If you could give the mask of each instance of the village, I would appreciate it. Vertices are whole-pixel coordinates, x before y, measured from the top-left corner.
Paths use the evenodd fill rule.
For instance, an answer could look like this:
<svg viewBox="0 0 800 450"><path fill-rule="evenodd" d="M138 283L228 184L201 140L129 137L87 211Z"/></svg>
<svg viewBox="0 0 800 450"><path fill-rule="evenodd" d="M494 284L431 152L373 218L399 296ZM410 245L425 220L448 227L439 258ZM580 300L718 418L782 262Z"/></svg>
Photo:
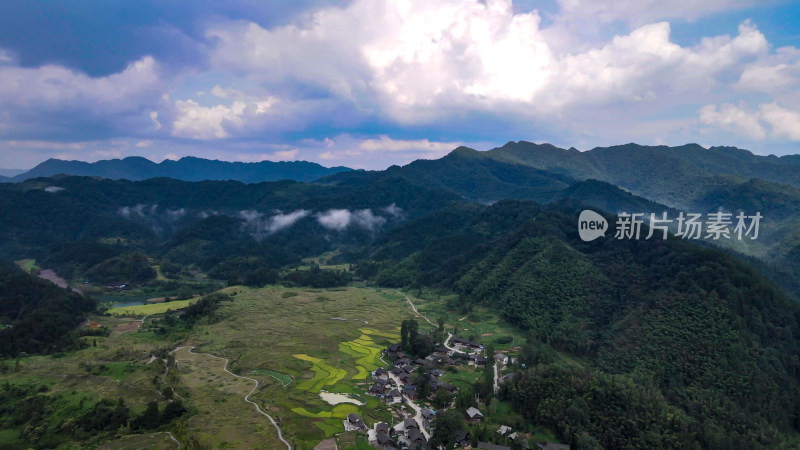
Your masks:
<svg viewBox="0 0 800 450"><path fill-rule="evenodd" d="M513 378L514 372L508 370L508 366L516 360L501 352L486 356L487 349L480 343L448 334L446 340L427 357L413 359L403 352L400 343L393 344L384 350L383 355L392 362L389 368L379 368L371 373L371 386L366 393L394 406L399 415L395 423L378 422L368 426L358 414L349 414L343 421L345 430L366 433L370 444L374 447L382 450L401 449L419 450L437 448L431 443L434 430L434 421L438 415L448 410L456 410L462 415L466 423L481 424L485 413L473 405L462 409L457 408L455 399L458 389L455 385L444 381L446 370L462 366L493 370L493 389L496 394L500 386ZM452 441L455 447L500 450L530 449L531 445L524 434L516 432L509 425L500 425L495 432L496 441L501 441L509 445L477 440L465 429L457 430ZM534 449L553 450L569 450L569 445L536 441ZM439 410L433 407L438 402Z"/></svg>

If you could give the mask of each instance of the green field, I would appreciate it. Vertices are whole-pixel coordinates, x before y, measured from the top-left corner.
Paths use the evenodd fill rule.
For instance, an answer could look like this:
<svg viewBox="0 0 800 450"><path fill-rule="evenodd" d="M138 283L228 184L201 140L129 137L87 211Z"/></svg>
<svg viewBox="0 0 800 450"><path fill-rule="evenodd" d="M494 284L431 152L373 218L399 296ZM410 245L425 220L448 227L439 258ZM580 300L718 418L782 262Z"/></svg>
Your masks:
<svg viewBox="0 0 800 450"><path fill-rule="evenodd" d="M401 321L412 316L409 307L400 300L402 296L370 289L288 289L276 286L259 289L237 287L223 290L233 294L233 302L224 302L218 313L222 321L197 327L188 338L187 345L196 345L196 351L228 358L232 361L230 370L258 379L262 387L250 398L281 423L283 432L296 449L311 449L322 440L343 431L341 419L351 412L356 412L364 417L367 423L390 419L387 407L372 397L364 395L368 372L383 364L378 358L382 348L399 340L398 330ZM330 405L319 397L321 389L339 393L352 393L366 399L366 406L348 404ZM356 320L330 320L335 317L370 321L368 327ZM208 377L206 381L212 386L220 381L215 377ZM226 419L219 416L218 423L223 424ZM288 292L296 293L291 296L283 296Z"/></svg>
<svg viewBox="0 0 800 450"><path fill-rule="evenodd" d="M159 303L114 308L107 310L110 314L118 316L139 316L161 314L165 313L168 310L175 310L183 308L199 300L196 297L195 299L181 300Z"/></svg>
<svg viewBox="0 0 800 450"><path fill-rule="evenodd" d="M399 323L414 316L403 296L396 292L364 288L312 289L291 288L292 296L285 296L289 289L278 286L256 289L237 286L223 289L234 301L222 303L211 323L200 321L190 330L158 335L160 313L188 305L191 300L112 309L109 315L91 317L113 331L110 336L85 337L89 347L53 358L49 356L31 356L20 359L19 371L0 374L0 382L45 384L51 388L50 394L63 393L76 404L82 399L122 398L133 411L142 411L149 400L162 399L164 366L160 360L151 361L151 354L158 349L169 351L184 346L172 354L178 366L170 372L167 383L190 407L193 415L170 430L181 442L191 437L212 448L268 447L280 448L275 431L268 420L242 399L255 386L252 381L235 377L223 370L224 358L228 358L230 372L257 379L260 387L249 397L279 422L286 438L299 450L312 448L322 440L343 433L342 418L352 411L362 415L368 424L391 420L390 410L385 404L366 394L369 372L382 365L380 358L381 349L399 340ZM104 444L105 448L128 448L140 444L158 449L165 445L164 433L126 438ZM330 405L319 396L320 389L336 393L353 394L367 402L364 406L345 403ZM12 429L0 435L0 446L17 438ZM137 322L130 317L152 316L137 330ZM15 361L5 361L11 368Z"/></svg>

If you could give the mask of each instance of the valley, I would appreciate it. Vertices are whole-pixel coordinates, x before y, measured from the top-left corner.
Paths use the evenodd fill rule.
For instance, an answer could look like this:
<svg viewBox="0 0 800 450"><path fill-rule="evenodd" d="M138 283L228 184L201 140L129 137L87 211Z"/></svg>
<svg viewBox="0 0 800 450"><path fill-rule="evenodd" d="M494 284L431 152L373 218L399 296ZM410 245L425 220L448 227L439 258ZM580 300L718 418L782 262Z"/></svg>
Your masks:
<svg viewBox="0 0 800 450"><path fill-rule="evenodd" d="M764 224L765 243L784 246L774 259L760 258L767 246L755 245L747 255L702 239L582 240L575 231L579 213L590 208L610 224L619 209L667 207L610 184L500 159L507 148L480 155L462 147L441 160L418 162L380 172L346 171L310 183L283 181L248 184L229 181L190 182L161 178L131 181L81 177L40 178L0 185L0 318L2 339L0 442L9 448L177 448L226 448L361 449L399 444L434 447L498 445L517 449L549 442L584 448L790 448L800 442L797 428L800 415L800 311L792 265L778 263L794 254L790 241L775 240L793 222L792 189L758 184L777 195L744 206L781 214L782 222Z"/></svg>

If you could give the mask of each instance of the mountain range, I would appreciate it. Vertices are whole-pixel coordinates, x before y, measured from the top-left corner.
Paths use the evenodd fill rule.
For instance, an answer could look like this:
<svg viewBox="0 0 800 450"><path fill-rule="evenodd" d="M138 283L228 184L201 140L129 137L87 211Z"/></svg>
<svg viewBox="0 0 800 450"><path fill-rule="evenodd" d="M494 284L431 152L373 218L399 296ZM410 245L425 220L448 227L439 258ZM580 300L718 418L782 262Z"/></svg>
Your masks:
<svg viewBox="0 0 800 450"><path fill-rule="evenodd" d="M734 148L617 146L583 152L515 141L483 153L461 146L444 157L376 171L342 170L311 181L183 180L154 175L154 167L262 167L189 158L161 165L132 158L70 167L107 168L109 176L60 174L0 184L0 297L13 300L0 309L0 319L9 324L6 353L56 351L62 339L49 333L32 342L21 318L46 318L66 334L84 318L78 298L59 295L31 276L3 269L2 260L32 260L74 283L104 284L122 280L148 288L196 279L194 273L220 284L260 286L305 276L327 277L326 287L345 285L351 276L378 287L433 292L439 307L472 318L489 308L528 336L519 357L527 365L497 394L526 419L554 430L578 448L795 448L800 428L800 191L797 157L762 157ZM575 230L582 210L595 208L612 227L618 212L732 212L763 213L760 239L721 247L721 242L683 239L615 240L609 232L606 238L584 243ZM30 286L48 299L29 314L20 314L27 298L9 295ZM329 267L298 270L313 260ZM182 174L186 177L204 177L208 170ZM66 304L67 317L52 308Z"/></svg>
<svg viewBox="0 0 800 450"><path fill-rule="evenodd" d="M219 180L233 180L251 183L282 180L309 181L351 169L344 167L335 167L327 168L315 163L303 161L279 162L265 161L252 163L211 160L193 157L185 157L178 160L165 160L160 163L155 163L143 157L129 157L122 159L103 160L92 163L54 159L47 160L28 171L11 177L0 177L0 182L18 182L37 177L47 177L60 174L83 176L95 176L112 179L124 179L133 181L165 177L188 181Z"/></svg>

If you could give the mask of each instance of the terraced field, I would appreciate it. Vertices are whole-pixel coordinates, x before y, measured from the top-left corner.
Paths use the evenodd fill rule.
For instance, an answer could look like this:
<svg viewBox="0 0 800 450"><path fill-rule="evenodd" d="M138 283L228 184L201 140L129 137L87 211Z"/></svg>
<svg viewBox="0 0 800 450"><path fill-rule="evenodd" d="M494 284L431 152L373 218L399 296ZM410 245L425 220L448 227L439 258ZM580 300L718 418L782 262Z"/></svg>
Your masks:
<svg viewBox="0 0 800 450"><path fill-rule="evenodd" d="M230 359L230 370L259 380L261 387L250 397L278 421L287 439L298 449L312 448L321 441L343 431L342 419L352 412L362 415L368 423L390 419L387 407L364 393L368 387L368 373L383 365L380 359L381 349L399 340L399 324L411 315L403 296L396 293L361 288L333 289L291 289L294 295L284 296L287 290L279 287L256 289L234 287L224 290L232 295L233 302L223 304L217 314L221 319L218 323L198 325L185 345L195 345L197 352L211 354ZM343 403L333 406L321 399L319 394L322 389L330 392L357 394L367 400L364 406ZM203 436L210 445L220 445L213 436ZM205 380L211 385L220 382L214 378Z"/></svg>
<svg viewBox="0 0 800 450"><path fill-rule="evenodd" d="M380 349L399 340L399 324L412 316L404 297L396 292L362 288L320 290L292 288L291 292L279 286L255 289L237 286L224 289L233 298L233 302L223 302L211 322L200 321L190 330L164 334L158 334L159 313L180 307L182 301L117 309L113 315L91 317L112 331L111 336L86 337L87 348L56 357L36 356L21 358L19 371L0 375L0 382L47 384L53 393L69 393L71 399L123 398L135 414L142 412L148 401L159 400L164 405L162 379L166 381L194 412L179 424L166 429L182 442L191 437L203 445L216 448L282 448L275 427L242 398L255 385L225 372L220 358L228 358L230 372L259 380L259 387L248 397L277 421L286 438L296 450L311 449L323 440L343 432L342 419L352 411L362 415L368 424L392 419L384 403L364 393L369 386L368 373L383 364L380 360ZM176 444L165 434L152 433L105 443L103 448L165 448ZM173 353L177 366L165 377L161 361L150 356L159 349L170 351L179 346L194 346L196 354L183 349ZM352 394L366 404L341 403L333 406L320 397L321 388L331 393ZM151 316L143 327L122 315ZM15 362L5 361L9 368Z"/></svg>
<svg viewBox="0 0 800 450"><path fill-rule="evenodd" d="M353 377L354 380L363 380L367 378L370 372L374 371L382 364L379 358L383 347L376 344L368 334L362 334L359 338L354 340L340 343L338 348L341 352L351 356L355 359L357 373Z"/></svg>
<svg viewBox="0 0 800 450"><path fill-rule="evenodd" d="M297 385L298 389L314 392L319 392L325 386L333 386L344 378L348 373L344 370L327 365L322 359L313 357L303 354L295 354L294 357L312 363L311 369L314 373L314 377L310 379L304 380Z"/></svg>

